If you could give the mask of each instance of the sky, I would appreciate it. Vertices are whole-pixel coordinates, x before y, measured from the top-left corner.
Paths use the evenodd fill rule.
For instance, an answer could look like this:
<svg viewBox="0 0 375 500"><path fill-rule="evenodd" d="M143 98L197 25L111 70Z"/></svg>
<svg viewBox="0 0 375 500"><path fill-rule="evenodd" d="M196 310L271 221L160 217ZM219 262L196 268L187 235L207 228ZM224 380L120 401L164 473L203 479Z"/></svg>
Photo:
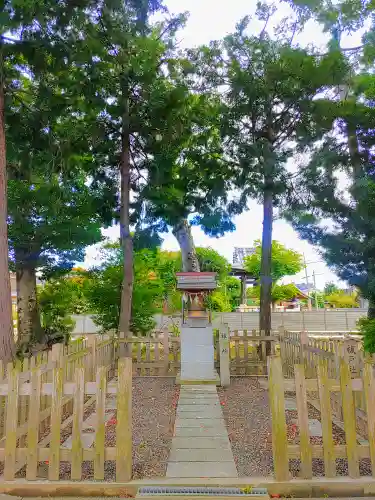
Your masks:
<svg viewBox="0 0 375 500"><path fill-rule="evenodd" d="M223 38L227 34L234 31L236 23L246 15L250 15L255 11L256 0L233 0L227 1L219 0L164 0L171 13L178 13L187 11L190 13L186 26L178 35L180 48L186 48L208 43L212 40ZM248 211L234 219L236 230L220 238L211 238L207 236L199 228L193 227L193 235L196 246L210 246L232 262L232 258L234 247L250 247L255 240L261 238L262 226L262 206L250 201ZM306 259L309 282L313 281L312 275L315 271L317 288L321 290L326 282L332 281L341 286L345 286L331 270L324 264L318 250L299 238L297 233L284 220L275 220L274 225L273 239L277 240L289 248L303 253ZM318 24L310 23L305 31L295 40L302 45L306 45L310 43L323 48L327 41L327 37L322 32ZM170 250L178 250L178 245L172 233L164 236L163 249ZM97 258L97 246L92 246L87 251L85 265L89 267L95 263ZM279 2L276 20L287 16L291 12L286 4ZM305 271L297 275L283 279L285 283L293 281L297 283L306 282ZM119 239L119 227L113 227L102 232L111 239ZM343 39L342 45L346 47L358 45L359 36ZM261 26L253 24L254 31L258 33Z"/></svg>

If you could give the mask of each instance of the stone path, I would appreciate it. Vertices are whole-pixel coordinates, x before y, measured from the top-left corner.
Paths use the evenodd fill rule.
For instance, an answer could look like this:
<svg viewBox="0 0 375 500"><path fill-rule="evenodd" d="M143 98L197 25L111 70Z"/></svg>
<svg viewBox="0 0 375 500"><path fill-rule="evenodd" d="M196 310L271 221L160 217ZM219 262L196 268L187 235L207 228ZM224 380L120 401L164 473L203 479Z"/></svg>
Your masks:
<svg viewBox="0 0 375 500"><path fill-rule="evenodd" d="M171 478L176 477L184 478L193 477L237 477L237 472L216 388L214 385L182 385L177 410L174 434L169 459L166 476Z"/></svg>

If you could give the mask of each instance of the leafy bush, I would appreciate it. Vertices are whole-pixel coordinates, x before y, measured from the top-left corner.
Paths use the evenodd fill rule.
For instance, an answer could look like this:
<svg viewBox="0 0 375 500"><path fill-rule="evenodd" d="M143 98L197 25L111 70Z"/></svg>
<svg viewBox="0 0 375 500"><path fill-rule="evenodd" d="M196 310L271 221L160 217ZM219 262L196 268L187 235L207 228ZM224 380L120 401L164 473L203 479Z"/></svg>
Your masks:
<svg viewBox="0 0 375 500"><path fill-rule="evenodd" d="M75 308L77 303L77 292L76 285L67 278L48 280L38 291L38 296L41 318L41 324L46 336L46 343L51 344L59 342L63 342L68 340L75 326L75 322L71 318L71 314L76 312Z"/></svg>
<svg viewBox="0 0 375 500"><path fill-rule="evenodd" d="M361 333L364 337L364 350L370 353L375 353L375 319L371 319L365 317L358 319L357 325Z"/></svg>
<svg viewBox="0 0 375 500"><path fill-rule="evenodd" d="M132 306L131 330L134 335L145 335L155 327L154 314L161 308L165 292L162 282L158 273L158 251L150 250L144 250L134 253L134 280ZM120 253L115 249L107 254L106 263L99 269L94 270L89 273L88 283L86 287L86 296L95 321L104 331L118 328L120 312L121 290L123 271Z"/></svg>

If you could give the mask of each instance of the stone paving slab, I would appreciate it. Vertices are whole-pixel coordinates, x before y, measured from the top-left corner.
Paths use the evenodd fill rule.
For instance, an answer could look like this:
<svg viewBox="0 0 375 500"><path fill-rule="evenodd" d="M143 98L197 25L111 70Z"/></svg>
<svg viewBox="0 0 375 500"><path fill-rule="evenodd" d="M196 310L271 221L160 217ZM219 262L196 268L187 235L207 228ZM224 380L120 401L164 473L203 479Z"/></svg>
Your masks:
<svg viewBox="0 0 375 500"><path fill-rule="evenodd" d="M193 418L183 418L177 417L175 423L175 428L184 427L184 428L203 427L201 426L208 427L216 427L218 424L217 419L194 418L194 416L190 416ZM225 429L225 425L223 422L223 426Z"/></svg>
<svg viewBox="0 0 375 500"><path fill-rule="evenodd" d="M285 409L288 410L297 410L297 404L295 399L291 398L286 398L285 401Z"/></svg>
<svg viewBox="0 0 375 500"><path fill-rule="evenodd" d="M170 478L207 477L237 477L237 472L219 400L215 386L200 386L196 389L191 386L182 386L178 403L172 444L166 476Z"/></svg>
<svg viewBox="0 0 375 500"><path fill-rule="evenodd" d="M190 412L200 414L203 412L220 413L221 415L221 408L219 404L219 403L212 402L210 405L194 404L178 404L178 412Z"/></svg>
<svg viewBox="0 0 375 500"><path fill-rule="evenodd" d="M196 398L203 399L218 398L218 397L217 393L213 392L205 392L207 393L202 392L192 391L188 391L180 390L180 396L186 398Z"/></svg>
<svg viewBox="0 0 375 500"><path fill-rule="evenodd" d="M221 414L221 412L212 410L210 411L200 412L200 415L195 418L200 419L213 419L220 420L223 418ZM191 418L196 413L187 411L179 412L177 411L177 417L184 418Z"/></svg>
<svg viewBox="0 0 375 500"><path fill-rule="evenodd" d="M199 477L237 477L237 471L234 462L203 462L172 462L168 463L167 472L167 477L178 477L185 478L190 477L194 478Z"/></svg>
<svg viewBox="0 0 375 500"><path fill-rule="evenodd" d="M169 458L169 462L176 462L180 461L187 462L229 462L233 461L233 456L231 450L227 449L179 449L173 448Z"/></svg>
<svg viewBox="0 0 375 500"><path fill-rule="evenodd" d="M183 406L188 405L203 405L207 406L208 405L219 405L219 401L217 397L215 399L213 398L198 399L196 398L180 398L179 403L179 405Z"/></svg>
<svg viewBox="0 0 375 500"><path fill-rule="evenodd" d="M220 437L227 438L227 432L224 426L217 427L215 426L213 427L197 427L189 428L179 427L175 429L175 437L200 437L202 436L207 437Z"/></svg>
<svg viewBox="0 0 375 500"><path fill-rule="evenodd" d="M184 384L186 385L182 385L181 390L186 391L193 391L212 392L217 392L216 387L214 384L208 384L204 385L200 384L194 385L188 385Z"/></svg>
<svg viewBox="0 0 375 500"><path fill-rule="evenodd" d="M95 437L95 433L82 433L81 436L82 447L87 449L91 447L94 441ZM72 436L69 436L64 442L61 446L62 448L71 449L72 449Z"/></svg>
<svg viewBox="0 0 375 500"><path fill-rule="evenodd" d="M313 437L322 437L322 426L320 421L316 419L309 419L309 427L310 435Z"/></svg>
<svg viewBox="0 0 375 500"><path fill-rule="evenodd" d="M194 438L188 437L174 437L172 440L172 448L183 449L221 449L219 448L231 449L230 444L228 438L216 437L198 437Z"/></svg>

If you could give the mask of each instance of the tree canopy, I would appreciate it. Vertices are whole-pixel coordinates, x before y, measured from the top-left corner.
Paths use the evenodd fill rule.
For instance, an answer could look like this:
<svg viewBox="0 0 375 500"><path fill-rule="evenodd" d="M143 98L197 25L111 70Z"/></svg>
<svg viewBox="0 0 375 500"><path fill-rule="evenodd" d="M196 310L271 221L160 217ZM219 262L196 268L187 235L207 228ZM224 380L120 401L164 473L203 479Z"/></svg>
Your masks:
<svg viewBox="0 0 375 500"><path fill-rule="evenodd" d="M272 259L271 276L274 283L283 277L295 275L303 269L303 255L291 249L289 249L274 239L272 242ZM262 244L260 240L256 240L253 245L254 249L254 253L244 258L244 267L253 277L259 280L261 274Z"/></svg>

